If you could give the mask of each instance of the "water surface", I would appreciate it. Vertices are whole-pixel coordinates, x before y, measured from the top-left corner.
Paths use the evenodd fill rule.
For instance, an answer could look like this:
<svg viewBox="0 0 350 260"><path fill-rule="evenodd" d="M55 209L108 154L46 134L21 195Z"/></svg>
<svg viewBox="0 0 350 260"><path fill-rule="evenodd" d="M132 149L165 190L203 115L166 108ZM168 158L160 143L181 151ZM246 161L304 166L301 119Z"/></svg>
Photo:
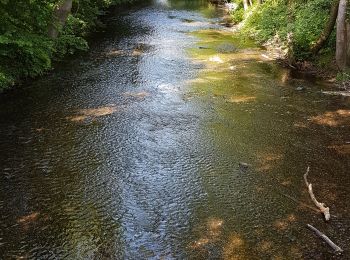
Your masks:
<svg viewBox="0 0 350 260"><path fill-rule="evenodd" d="M22 88L0 97L0 259L267 259L323 259L333 257L331 249L305 227L307 222L320 229L345 250L343 258L349 258L350 211L348 206L350 187L349 169L350 139L350 98L322 94L321 89L328 90L328 86L317 82L293 77L291 72L280 67L250 41L238 37L220 24L220 11L205 1L159 0L124 13L117 12L108 18L106 32L97 35L88 53L60 65L52 73ZM313 184L316 197L331 207L332 221L326 224L310 200L302 177L308 164L311 168L308 180Z"/></svg>

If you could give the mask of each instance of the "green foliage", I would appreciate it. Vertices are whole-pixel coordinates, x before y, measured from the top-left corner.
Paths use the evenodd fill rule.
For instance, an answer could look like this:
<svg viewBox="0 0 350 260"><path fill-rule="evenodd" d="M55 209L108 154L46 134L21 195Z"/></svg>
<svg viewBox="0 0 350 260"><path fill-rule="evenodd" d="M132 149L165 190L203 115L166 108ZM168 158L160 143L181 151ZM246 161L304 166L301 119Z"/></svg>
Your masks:
<svg viewBox="0 0 350 260"><path fill-rule="evenodd" d="M261 5L255 6L252 11L252 13L246 20L245 25L242 31L254 37L258 42L263 43L273 38L277 35L284 45L293 48L293 52L295 60L302 60L311 57L310 48L320 35L327 22L331 5L331 1L327 0L290 1L287 0L267 0ZM335 38L335 34L332 34L328 47L334 47ZM292 43L288 44L287 34L292 35Z"/></svg>
<svg viewBox="0 0 350 260"><path fill-rule="evenodd" d="M326 24L328 19L330 7L330 0L313 0L299 6L298 7L295 13L294 30L293 29L294 36L294 40L293 47L298 59L303 59L307 58L310 54L309 50L312 44L317 40Z"/></svg>
<svg viewBox="0 0 350 260"><path fill-rule="evenodd" d="M88 27L88 23L85 21L74 16L70 14L67 19L64 29L59 36L55 41L54 56L55 59L59 59L63 58L66 54L74 54L77 50L84 51L88 49L88 45L87 41L82 37L87 35L85 34L93 27Z"/></svg>
<svg viewBox="0 0 350 260"><path fill-rule="evenodd" d="M51 66L51 53L53 45L52 41L46 36L46 29L51 18L53 6L51 1L30 1L22 0L14 1L0 0L0 15L2 18L0 21L0 89L13 83L18 77L32 77L40 74Z"/></svg>
<svg viewBox="0 0 350 260"><path fill-rule="evenodd" d="M325 69L329 68L329 66L334 60L335 53L333 52L335 51L330 48L325 48L319 53L321 54L317 57L315 57L314 63L319 67Z"/></svg>
<svg viewBox="0 0 350 260"><path fill-rule="evenodd" d="M233 23L237 24L243 21L244 19L244 9L242 8L240 8L235 11L234 12L232 15L232 19Z"/></svg>
<svg viewBox="0 0 350 260"><path fill-rule="evenodd" d="M2 85L3 86L5 87L10 85L14 80L11 76L10 74L6 74L5 70L1 67L0 68L0 90Z"/></svg>
<svg viewBox="0 0 350 260"><path fill-rule="evenodd" d="M68 54L72 54L77 50L86 50L88 46L85 38L89 32L101 24L99 20L99 16L104 13L102 11L112 5L124 2L130 2L133 0L73 0L73 5L71 14L69 15L65 25L61 30L57 39L50 39L48 36L48 28L54 21L53 16L55 8L61 3L61 0L18 0L14 1L6 0L0 0L0 15L2 19L0 21L0 91L4 88L12 85L19 79L29 77L34 77L43 73L47 70L51 68L52 60L59 59Z"/></svg>
<svg viewBox="0 0 350 260"><path fill-rule="evenodd" d="M345 82L349 83L350 81L350 72L348 68L347 70L340 72L337 73L336 77L336 81L339 83L345 83Z"/></svg>
<svg viewBox="0 0 350 260"><path fill-rule="evenodd" d="M255 8L252 13L248 18L243 29L244 32L248 33L255 38L261 43L266 41L278 34L282 38L286 39L287 33L290 29L290 24L288 24L288 12L285 4L269 0L260 6Z"/></svg>
<svg viewBox="0 0 350 260"><path fill-rule="evenodd" d="M65 35L60 36L55 43L55 50L54 54L56 59L60 59L64 57L67 54L74 54L77 50L84 51L88 49L88 45L85 39L81 37L78 37L74 35L69 35L63 34Z"/></svg>
<svg viewBox="0 0 350 260"><path fill-rule="evenodd" d="M4 35L0 36L0 47L1 45L0 54L2 57L1 63L9 65L12 67L16 67L18 72L19 72L25 76L34 76L41 73L44 70L50 67L51 63L50 57L50 53L52 49L52 42L46 37L40 35L32 34L27 34L23 33L22 35Z"/></svg>

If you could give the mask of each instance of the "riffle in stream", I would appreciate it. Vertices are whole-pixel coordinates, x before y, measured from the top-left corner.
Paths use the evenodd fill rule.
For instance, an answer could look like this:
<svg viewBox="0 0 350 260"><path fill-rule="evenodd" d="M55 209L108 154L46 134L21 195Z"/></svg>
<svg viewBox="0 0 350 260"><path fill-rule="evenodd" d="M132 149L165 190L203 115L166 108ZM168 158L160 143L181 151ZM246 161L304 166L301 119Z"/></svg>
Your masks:
<svg viewBox="0 0 350 260"><path fill-rule="evenodd" d="M332 250L305 227L309 223L320 229L345 250L343 258L349 258L350 213L349 209L350 179L348 174L350 147L350 98L326 95L321 92L331 87L315 81L294 78L291 71L280 67L266 56L267 52L220 25L220 10L206 1L159 0L108 17L106 31L97 35L88 53L61 64L49 75L0 97L0 213L0 259L267 259L321 259L333 257ZM307 165L311 167L309 178L318 199L330 206L332 217L330 223L325 223L310 200L303 178Z"/></svg>

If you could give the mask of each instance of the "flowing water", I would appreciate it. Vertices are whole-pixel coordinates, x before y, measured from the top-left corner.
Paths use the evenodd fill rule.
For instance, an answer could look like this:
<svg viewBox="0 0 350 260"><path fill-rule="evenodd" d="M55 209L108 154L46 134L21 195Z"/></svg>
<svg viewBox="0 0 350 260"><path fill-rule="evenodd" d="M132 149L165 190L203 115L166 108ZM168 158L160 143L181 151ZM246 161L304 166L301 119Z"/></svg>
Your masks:
<svg viewBox="0 0 350 260"><path fill-rule="evenodd" d="M220 25L220 11L206 1L158 0L123 12L118 11L108 17L106 31L97 35L89 52L59 65L52 73L17 90L0 96L0 259L306 259L327 259L335 257L331 249L305 227L308 222L324 232L346 252L338 258L349 259L350 212L349 208L350 190L349 161L350 149L350 98L322 94L321 90L330 89L327 85L294 77L292 72L281 68L267 56L265 51ZM317 199L330 207L332 216L330 222L326 223L311 201L302 177L309 164L310 168L309 178Z"/></svg>

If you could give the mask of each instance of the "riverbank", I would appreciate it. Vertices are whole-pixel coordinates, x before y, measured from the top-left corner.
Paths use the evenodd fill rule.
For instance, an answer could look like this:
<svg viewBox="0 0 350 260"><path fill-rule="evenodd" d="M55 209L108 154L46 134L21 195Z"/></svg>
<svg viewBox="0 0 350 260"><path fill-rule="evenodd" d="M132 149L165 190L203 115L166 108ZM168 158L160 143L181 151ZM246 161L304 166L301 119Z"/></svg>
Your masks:
<svg viewBox="0 0 350 260"><path fill-rule="evenodd" d="M316 53L312 52L312 47L322 33L328 19L331 3L319 0L315 0L302 3L288 3L272 1L265 1L261 4L257 3L245 7L238 5L230 12L232 21L238 29L239 33L255 40L259 46L264 46L270 53L271 58L275 59L283 66L291 68L299 72L328 82L341 87L348 84L349 78L347 71L340 72L335 61L335 33L330 34L327 42L326 40L320 51Z"/></svg>
<svg viewBox="0 0 350 260"><path fill-rule="evenodd" d="M311 59L300 61L291 61L288 55L288 51L285 46L285 45L278 42L268 41L261 46L268 51L267 56L272 59L276 61L276 63L283 67L294 71L294 75L298 75L303 78L308 79L321 81L332 86L335 91L338 91L339 95L350 95L350 75L348 71L340 72L338 68L334 57L334 53L324 53L317 56ZM239 35L239 30L237 32Z"/></svg>
<svg viewBox="0 0 350 260"><path fill-rule="evenodd" d="M69 9L67 16L63 16L61 22L64 26L55 25L58 29L58 36L49 35L48 31L52 30L52 25L56 10L61 7L47 3L40 4L32 3L14 3L6 1L0 4L0 14L7 19L1 20L0 41L0 52L1 56L0 65L0 93L6 89L10 89L21 85L26 82L43 75L55 67L55 63L66 59L74 54L86 51L89 47L89 40L94 32L103 29L104 25L102 21L109 13L130 8L138 2L131 0L114 0L97 2L91 1L78 2L66 1L65 3Z"/></svg>

